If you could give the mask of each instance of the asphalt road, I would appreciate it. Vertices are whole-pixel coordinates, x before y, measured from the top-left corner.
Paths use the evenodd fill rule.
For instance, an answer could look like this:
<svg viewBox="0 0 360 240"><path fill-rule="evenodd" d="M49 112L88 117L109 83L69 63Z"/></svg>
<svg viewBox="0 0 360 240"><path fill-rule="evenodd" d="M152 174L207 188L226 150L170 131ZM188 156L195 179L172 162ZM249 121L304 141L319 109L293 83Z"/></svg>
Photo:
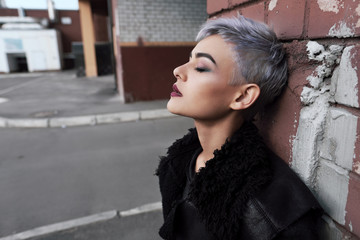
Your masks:
<svg viewBox="0 0 360 240"><path fill-rule="evenodd" d="M124 210L160 200L157 178L153 175L159 160L158 156L164 154L168 146L176 139L184 135L193 124L191 120L178 117L176 118L115 124L57 129L0 129L0 237L30 229L36 227L85 216L114 209Z"/></svg>

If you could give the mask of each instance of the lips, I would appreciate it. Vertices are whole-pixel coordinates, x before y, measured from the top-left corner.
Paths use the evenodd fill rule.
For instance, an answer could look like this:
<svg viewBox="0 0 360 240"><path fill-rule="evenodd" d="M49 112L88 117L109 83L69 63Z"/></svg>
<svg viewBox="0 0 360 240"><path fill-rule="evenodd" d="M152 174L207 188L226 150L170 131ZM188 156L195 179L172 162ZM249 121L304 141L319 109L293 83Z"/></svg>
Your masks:
<svg viewBox="0 0 360 240"><path fill-rule="evenodd" d="M176 84L173 84L172 89L173 87L173 93L172 91L170 95L173 97L182 97L182 94L177 87Z"/></svg>

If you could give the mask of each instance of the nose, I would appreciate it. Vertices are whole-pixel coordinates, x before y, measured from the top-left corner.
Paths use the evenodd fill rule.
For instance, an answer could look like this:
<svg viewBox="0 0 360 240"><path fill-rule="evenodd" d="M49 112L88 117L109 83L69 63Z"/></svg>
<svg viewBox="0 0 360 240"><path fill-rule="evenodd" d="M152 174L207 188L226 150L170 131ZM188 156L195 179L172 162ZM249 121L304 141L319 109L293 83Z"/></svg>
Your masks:
<svg viewBox="0 0 360 240"><path fill-rule="evenodd" d="M176 78L178 80L186 81L186 75L184 69L184 65L182 65L177 67L173 70L173 74Z"/></svg>

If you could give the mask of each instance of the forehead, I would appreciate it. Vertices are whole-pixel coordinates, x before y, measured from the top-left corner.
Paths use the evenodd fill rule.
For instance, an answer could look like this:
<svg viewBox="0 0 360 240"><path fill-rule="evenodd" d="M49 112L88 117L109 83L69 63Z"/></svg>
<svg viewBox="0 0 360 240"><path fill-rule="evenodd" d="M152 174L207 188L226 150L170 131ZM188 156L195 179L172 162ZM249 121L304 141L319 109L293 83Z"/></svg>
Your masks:
<svg viewBox="0 0 360 240"><path fill-rule="evenodd" d="M200 41L195 47L192 52L193 54L200 53L205 53L209 54L214 58L217 63L229 62L233 62L233 57L232 48L231 44L227 43L218 35L214 35L207 37Z"/></svg>

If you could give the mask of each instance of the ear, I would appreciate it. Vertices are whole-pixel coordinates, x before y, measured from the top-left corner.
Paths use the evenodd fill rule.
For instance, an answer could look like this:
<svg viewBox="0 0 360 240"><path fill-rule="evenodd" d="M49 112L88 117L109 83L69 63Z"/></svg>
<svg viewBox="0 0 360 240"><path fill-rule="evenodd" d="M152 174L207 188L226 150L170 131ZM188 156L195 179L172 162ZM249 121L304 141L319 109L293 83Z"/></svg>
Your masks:
<svg viewBox="0 0 360 240"><path fill-rule="evenodd" d="M241 110L246 109L253 105L258 98L260 94L260 89L258 85L254 84L250 83L252 84L244 84L240 86L233 100L230 105L230 108L234 110Z"/></svg>

